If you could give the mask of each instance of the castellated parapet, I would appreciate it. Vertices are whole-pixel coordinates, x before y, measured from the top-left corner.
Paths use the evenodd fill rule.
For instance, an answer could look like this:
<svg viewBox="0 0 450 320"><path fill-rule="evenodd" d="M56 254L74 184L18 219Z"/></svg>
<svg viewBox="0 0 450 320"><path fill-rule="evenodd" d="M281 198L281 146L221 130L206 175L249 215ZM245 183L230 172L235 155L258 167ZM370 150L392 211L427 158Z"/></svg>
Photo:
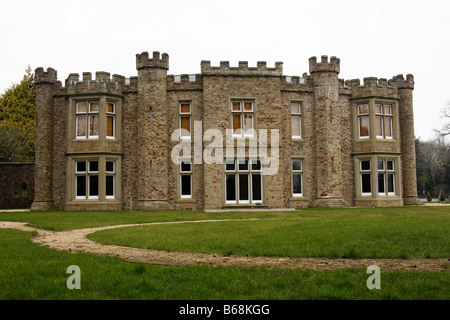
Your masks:
<svg viewBox="0 0 450 320"><path fill-rule="evenodd" d="M332 72L339 73L340 71L340 59L339 59L334 56L332 56L328 61L328 56L324 55L323 55L320 62L317 62L317 58L312 56L309 60L309 65L310 73L323 72Z"/></svg>
<svg viewBox="0 0 450 320"><path fill-rule="evenodd" d="M163 53L160 57L160 52L156 51L154 51L152 57L153 58L149 58L149 53L147 52L142 52L141 54L137 54L136 57L136 66L137 70L139 70L145 68L160 68L168 70L169 68L169 56L167 53Z"/></svg>
<svg viewBox="0 0 450 320"><path fill-rule="evenodd" d="M211 62L204 59L201 63L201 69L202 75L229 76L283 76L283 62L275 62L275 68L268 68L266 61L258 61L256 67L249 67L247 61L239 61L238 67L230 67L229 61L221 61L219 67L211 66Z"/></svg>
<svg viewBox="0 0 450 320"><path fill-rule="evenodd" d="M308 74L287 76L283 74L283 62L277 62L270 68L265 61L257 61L255 67L241 60L236 67L223 60L217 67L208 60L201 61L199 74L168 75L169 55L155 51L150 54L146 51L136 55L137 76L126 77L104 71L71 73L62 85L54 68L35 70L36 94L36 189L33 210L142 210L190 210L244 208L287 208L349 206L395 206L417 203L415 167L413 101L414 78L411 74L395 76L391 79L370 77L350 80L339 79L340 59L333 56L310 57ZM172 151L179 141L191 146L191 153L210 151L210 142L195 134L195 126L204 135L210 128L222 133L224 142L229 129L279 130L278 172L262 177L256 166L236 162L228 168L219 163L185 163L183 168L171 161ZM257 138L235 133L233 137L233 156L245 146L244 157L251 159L249 148ZM91 161L98 161L93 170L82 171ZM180 127L190 129L181 136L173 135ZM386 171L377 170L381 160ZM385 175L384 186L380 182L381 175Z"/></svg>

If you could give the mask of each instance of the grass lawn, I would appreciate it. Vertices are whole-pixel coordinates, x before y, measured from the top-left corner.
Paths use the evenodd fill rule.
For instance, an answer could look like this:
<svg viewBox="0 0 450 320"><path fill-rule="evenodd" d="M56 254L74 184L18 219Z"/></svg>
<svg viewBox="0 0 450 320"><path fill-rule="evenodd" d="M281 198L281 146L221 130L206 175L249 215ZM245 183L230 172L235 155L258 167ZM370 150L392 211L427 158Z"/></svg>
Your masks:
<svg viewBox="0 0 450 320"><path fill-rule="evenodd" d="M32 232L0 229L0 299L205 299L283 299L287 300L310 299L449 299L450 272L400 271L381 271L381 290L369 290L366 285L368 275L365 269L348 269L333 271L289 270L279 269L194 266L187 267L146 265L126 262L114 257L64 252L39 246L31 242ZM349 255L356 258L365 256L402 257L449 257L449 227L450 209L443 207L403 207L399 208L306 209L289 212L242 213L168 212L62 212L0 213L0 220L23 221L37 227L55 230L65 230L117 224L227 218L312 218L316 219L229 222L171 225L126 228L103 231L90 236L104 241L117 243L133 236L134 245L145 247L169 246L173 250L204 252L220 252L236 254L264 255L331 256ZM72 264L81 268L81 290L70 290L66 288L67 268Z"/></svg>

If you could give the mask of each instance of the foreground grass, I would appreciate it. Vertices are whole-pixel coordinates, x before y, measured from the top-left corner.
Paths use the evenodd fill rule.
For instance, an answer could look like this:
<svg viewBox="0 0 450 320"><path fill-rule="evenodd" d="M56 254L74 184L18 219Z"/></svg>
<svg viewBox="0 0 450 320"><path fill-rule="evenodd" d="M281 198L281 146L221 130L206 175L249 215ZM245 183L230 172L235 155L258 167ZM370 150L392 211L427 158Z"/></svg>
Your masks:
<svg viewBox="0 0 450 320"><path fill-rule="evenodd" d="M304 218L308 215L317 218L293 220L243 221L145 226L100 231L88 236L92 240L104 243L134 247L173 251L212 253L226 255L313 257L373 258L450 258L450 212L448 208L438 208L430 210L415 207L406 209L400 208L317 210L305 210Z"/></svg>
<svg viewBox="0 0 450 320"><path fill-rule="evenodd" d="M165 300L190 299L221 299L225 300L240 299L284 299L288 300L307 299L435 299L448 300L450 283L448 273L424 272L381 272L381 290L369 290L366 286L367 275L365 270L340 270L332 272L322 272L299 270L273 270L261 268L214 268L206 266L187 267L158 266L128 263L113 257L62 252L33 244L30 240L32 233L13 230L0 230L0 299L160 299ZM81 270L81 290L69 290L66 286L66 280L70 275L65 273L69 265L78 265Z"/></svg>

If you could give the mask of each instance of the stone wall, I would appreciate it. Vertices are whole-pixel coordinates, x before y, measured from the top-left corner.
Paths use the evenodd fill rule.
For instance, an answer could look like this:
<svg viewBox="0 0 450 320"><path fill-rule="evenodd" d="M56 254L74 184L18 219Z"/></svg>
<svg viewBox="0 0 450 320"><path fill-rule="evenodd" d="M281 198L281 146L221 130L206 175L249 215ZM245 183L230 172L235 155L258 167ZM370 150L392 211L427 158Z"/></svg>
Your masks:
<svg viewBox="0 0 450 320"><path fill-rule="evenodd" d="M0 209L29 209L34 199L35 189L35 167L34 163L0 163Z"/></svg>

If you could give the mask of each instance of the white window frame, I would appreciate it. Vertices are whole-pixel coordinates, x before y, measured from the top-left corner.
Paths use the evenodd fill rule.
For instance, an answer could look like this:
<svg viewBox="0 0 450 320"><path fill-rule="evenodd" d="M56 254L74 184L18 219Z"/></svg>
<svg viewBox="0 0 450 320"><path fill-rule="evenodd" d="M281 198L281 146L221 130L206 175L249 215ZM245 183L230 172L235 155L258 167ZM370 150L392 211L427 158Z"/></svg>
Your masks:
<svg viewBox="0 0 450 320"><path fill-rule="evenodd" d="M179 121L180 135L180 139L183 139L190 140L192 135L192 110L192 106L191 102L187 101L180 101L179 104ZM189 118L189 135L183 135L182 130L181 121L182 123L182 118ZM182 105L186 105L185 104L189 105L189 112L182 112L181 107Z"/></svg>
<svg viewBox="0 0 450 320"><path fill-rule="evenodd" d="M106 132L105 134L107 139L115 139L116 133L116 104L113 102L107 101L106 106ZM108 117L111 117L113 120L113 134L112 136L108 136L107 124L108 122ZM108 112L108 104L112 104L113 106L113 112Z"/></svg>
<svg viewBox="0 0 450 320"><path fill-rule="evenodd" d="M291 101L290 104L290 110L291 118L290 116L291 122L290 120L291 132L291 138L294 139L302 139L302 114L303 104L300 102L295 101ZM294 117L299 118L299 135L294 135L293 133L292 120ZM298 104L299 110L298 112L292 112L292 105L294 104Z"/></svg>
<svg viewBox="0 0 450 320"><path fill-rule="evenodd" d="M291 193L293 198L303 197L303 191L304 187L303 182L303 160L301 159L292 159L291 162ZM301 193L294 193L294 175L300 175L301 181ZM300 169L294 169L294 162L298 162L296 161L300 162Z"/></svg>
<svg viewBox="0 0 450 320"><path fill-rule="evenodd" d="M255 126L254 105L254 101L252 100L242 99L244 100L231 100L230 106L231 110L231 127L233 131L232 137L254 137ZM240 115L240 128L241 132L236 134L233 125L234 121L233 118L234 115ZM251 116L251 130L245 128L245 116ZM233 103L240 103L240 111L233 110ZM251 110L245 110L245 104L250 102L251 106Z"/></svg>
<svg viewBox="0 0 450 320"><path fill-rule="evenodd" d="M358 135L359 139L370 139L370 105L367 103L362 103L357 105L358 123ZM362 118L367 118L368 120L368 135L366 136L361 136L361 119L364 119ZM361 106L366 106L367 108L367 113L362 113L360 109Z"/></svg>
<svg viewBox="0 0 450 320"><path fill-rule="evenodd" d="M263 203L263 196L264 198L263 189L262 162L260 159L236 159L234 160L225 160L224 163L225 168L224 169L225 174L224 179L225 204L259 204ZM235 196L236 200L227 200L226 181L226 176L234 176L235 188ZM248 200L240 200L240 187L239 183L240 179L240 175L246 175L248 180ZM260 191L261 199L257 200L253 199L253 193L254 189L253 182L253 175L260 175ZM246 169L239 169L239 161L246 161L247 165ZM228 171L226 167L227 162L229 163L234 162L234 169ZM259 161L259 169L253 169L253 164L255 161Z"/></svg>
<svg viewBox="0 0 450 320"><path fill-rule="evenodd" d="M105 164L105 199L115 199L116 191L116 185L115 187L116 181L116 161L110 159L106 159ZM107 184L107 178L108 176L112 176L113 178L113 195L108 195L106 194ZM108 171L107 168L107 164L108 162L112 162L113 164L113 169L112 171Z"/></svg>
<svg viewBox="0 0 450 320"><path fill-rule="evenodd" d="M372 161L369 159L360 159L360 168L359 166L360 172L360 180L361 196L372 196L373 191L372 180L373 179L372 174L372 169L371 171L372 165ZM366 175L364 174L369 174L370 176L370 192L363 192L363 175ZM365 169L365 170L362 169L362 165L363 161L365 161L369 162L369 169Z"/></svg>
<svg viewBox="0 0 450 320"><path fill-rule="evenodd" d="M179 167L180 175L180 185L179 183L180 188L179 195L180 193L180 198L185 199L191 199L192 197L193 192L192 187L192 169L193 171L192 165L192 161L187 159L185 160L181 160L180 163ZM190 194L188 195L183 195L183 184L182 177L184 176L189 176L190 178ZM183 170L182 167L183 163L189 163L190 167L190 170Z"/></svg>

